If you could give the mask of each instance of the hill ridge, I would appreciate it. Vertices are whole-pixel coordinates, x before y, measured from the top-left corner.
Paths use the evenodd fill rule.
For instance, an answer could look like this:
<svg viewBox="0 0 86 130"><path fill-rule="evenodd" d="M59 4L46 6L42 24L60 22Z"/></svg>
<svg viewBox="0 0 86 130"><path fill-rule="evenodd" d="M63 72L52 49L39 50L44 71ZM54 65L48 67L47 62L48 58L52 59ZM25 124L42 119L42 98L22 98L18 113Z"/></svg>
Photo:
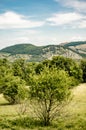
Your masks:
<svg viewBox="0 0 86 130"><path fill-rule="evenodd" d="M86 58L86 41L79 41L75 42L71 42L63 44L56 45L52 44L52 45L41 46L37 46L30 43L26 43L18 44L7 47L0 50L0 58L4 57L10 59L12 59L13 56L15 58L13 59L22 58L22 57L28 60L29 61L41 61L45 59L51 59L53 55L54 56L59 55L63 55L63 56L77 59Z"/></svg>

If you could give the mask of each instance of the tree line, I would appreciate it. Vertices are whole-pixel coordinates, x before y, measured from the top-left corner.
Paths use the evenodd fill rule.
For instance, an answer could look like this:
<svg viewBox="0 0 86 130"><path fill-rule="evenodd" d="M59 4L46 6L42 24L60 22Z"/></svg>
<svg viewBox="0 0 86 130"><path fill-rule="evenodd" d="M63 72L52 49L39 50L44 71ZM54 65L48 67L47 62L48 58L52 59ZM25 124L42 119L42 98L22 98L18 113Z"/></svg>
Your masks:
<svg viewBox="0 0 86 130"><path fill-rule="evenodd" d="M33 105L34 105L34 101L37 105L34 106L35 114L36 112L38 118L43 121L44 125L49 125L52 120L56 117L57 117L58 113L60 110L68 100L71 94L71 92L72 88L78 85L79 83L86 82L86 60L82 60L78 62L72 59L63 57L61 56L56 56L51 59L53 60L45 60L41 62L38 63L28 62L23 59L19 59L14 61L15 62L11 62L6 59L0 59L0 93L2 93L4 95L5 99L9 101L10 104L20 103L24 100L26 99L30 100Z"/></svg>

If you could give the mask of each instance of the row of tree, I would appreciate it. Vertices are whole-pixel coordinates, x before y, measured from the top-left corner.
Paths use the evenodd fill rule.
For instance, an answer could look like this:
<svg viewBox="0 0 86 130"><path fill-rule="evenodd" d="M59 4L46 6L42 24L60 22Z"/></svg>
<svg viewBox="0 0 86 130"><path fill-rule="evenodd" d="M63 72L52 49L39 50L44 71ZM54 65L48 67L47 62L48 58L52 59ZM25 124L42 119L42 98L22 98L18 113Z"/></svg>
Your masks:
<svg viewBox="0 0 86 130"><path fill-rule="evenodd" d="M11 104L20 103L24 100L27 99L31 100L31 102L34 106L34 101L35 103L35 112L40 119L44 122L44 125L49 125L50 122L57 116L59 111L61 108L69 98L71 94L71 89L75 86L82 82L86 82L86 60L82 60L79 62L74 61L73 59L67 58L60 56L56 56L58 57L53 57L52 60L46 60L42 62L38 63L29 63L22 59L19 59L11 63L6 59L0 59L0 93L3 93L4 96Z"/></svg>
<svg viewBox="0 0 86 130"><path fill-rule="evenodd" d="M18 99L14 99L16 98L15 96L17 95L18 97L19 90L24 89L26 88L22 86L31 86L31 81L34 76L34 75L39 76L40 76L41 72L44 72L46 68L50 71L54 70L52 69L60 70L58 71L64 70L67 74L72 80L71 85L74 86L80 83L81 82L86 82L86 60L82 60L79 62L74 61L74 60L69 58L65 58L61 56L56 56L58 57L53 57L53 59L51 60L46 60L42 62L38 63L29 63L22 59L15 60L15 61L11 63L6 59L0 59L0 93L3 93L5 97L9 100L10 100L11 103L15 103ZM32 75L33 75L32 78L31 75ZM54 71L53 73L55 73ZM9 89L9 93L8 91ZM23 96L22 94L21 96Z"/></svg>

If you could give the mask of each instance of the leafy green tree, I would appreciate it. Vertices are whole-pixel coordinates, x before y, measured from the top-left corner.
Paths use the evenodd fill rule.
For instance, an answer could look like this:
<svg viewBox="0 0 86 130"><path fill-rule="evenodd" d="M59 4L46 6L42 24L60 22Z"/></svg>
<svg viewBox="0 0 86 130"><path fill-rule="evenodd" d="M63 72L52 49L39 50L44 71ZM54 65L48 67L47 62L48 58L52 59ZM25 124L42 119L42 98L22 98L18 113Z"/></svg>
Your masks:
<svg viewBox="0 0 86 130"><path fill-rule="evenodd" d="M24 80L20 79L20 77L16 76L16 77L11 75L7 75L6 77L5 75L4 82L3 89L4 87L3 92L4 97L9 101L9 103L13 104L18 103L20 103L23 99L24 101L24 99L26 96L26 91L27 91L25 87L25 83Z"/></svg>
<svg viewBox="0 0 86 130"><path fill-rule="evenodd" d="M51 68L52 66L51 61L53 60L45 60L42 62L43 66L45 66Z"/></svg>
<svg viewBox="0 0 86 130"><path fill-rule="evenodd" d="M0 60L0 66L3 66L8 67L9 65L9 61L5 58L1 59Z"/></svg>
<svg viewBox="0 0 86 130"><path fill-rule="evenodd" d="M25 74L24 81L25 79L27 86L30 80L30 75L35 73L35 69L37 65L36 63L32 62L28 62L27 61L26 66L25 70L26 69Z"/></svg>
<svg viewBox="0 0 86 130"><path fill-rule="evenodd" d="M0 59L0 93L2 93L4 88L3 87L4 82L4 78L7 74L8 75L12 73L12 68L10 62L9 63L7 59Z"/></svg>
<svg viewBox="0 0 86 130"><path fill-rule="evenodd" d="M30 97L32 101L33 105L35 104L35 106L33 106L33 108L35 107L34 112L35 110L35 112L39 118L40 119L43 121L44 125L49 125L52 120L57 116L60 110L63 105L68 99L70 96L70 77L68 77L67 73L63 70L58 70L55 68L52 69L46 68L44 70L39 73L41 74L36 74L31 76L31 81L29 93L30 93Z"/></svg>
<svg viewBox="0 0 86 130"><path fill-rule="evenodd" d="M26 68L25 64L26 66L25 61L24 59L18 59L14 61L12 65L13 72L14 76L19 76L23 79L24 79L26 70Z"/></svg>
<svg viewBox="0 0 86 130"><path fill-rule="evenodd" d="M70 76L74 78L75 78L76 82L77 85L78 83L82 82L82 71L78 63L74 60L70 58L66 58L62 56L57 56L53 57L53 59L51 61L51 65L57 67L58 69L62 69L66 71L69 75Z"/></svg>
<svg viewBox="0 0 86 130"><path fill-rule="evenodd" d="M37 74L41 74L39 73L44 69L44 65L41 63L37 64L37 65L35 69L35 71Z"/></svg>

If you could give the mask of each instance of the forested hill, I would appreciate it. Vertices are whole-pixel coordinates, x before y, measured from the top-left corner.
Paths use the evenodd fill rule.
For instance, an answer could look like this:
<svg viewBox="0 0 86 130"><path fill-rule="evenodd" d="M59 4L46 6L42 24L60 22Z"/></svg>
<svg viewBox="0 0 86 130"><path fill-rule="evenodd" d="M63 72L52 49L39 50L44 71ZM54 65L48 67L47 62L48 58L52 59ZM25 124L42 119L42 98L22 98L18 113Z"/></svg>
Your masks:
<svg viewBox="0 0 86 130"><path fill-rule="evenodd" d="M7 53L11 53L12 55L17 54L28 54L32 55L36 54L34 55L39 54L40 54L42 50L43 47L38 47L34 45L30 44L18 44L16 45L10 46L5 48L1 50L0 51L1 52Z"/></svg>
<svg viewBox="0 0 86 130"><path fill-rule="evenodd" d="M56 47L58 48L61 47L57 45L53 45L41 46L36 46L32 44L27 44L29 43L25 44L19 44L7 47L1 50L0 51L1 54L2 52L5 53L10 53L12 55L19 54L23 54L36 55L44 54L45 52L52 51L54 52Z"/></svg>
<svg viewBox="0 0 86 130"><path fill-rule="evenodd" d="M66 47L73 46L75 46L86 45L86 41L78 41L74 42L71 42L60 44Z"/></svg>
<svg viewBox="0 0 86 130"><path fill-rule="evenodd" d="M7 47L1 50L0 51L0 58L4 58L4 57L9 59L11 60L19 58L24 58L28 60L29 61L41 61L45 59L51 59L53 55L54 56L59 55L63 55L63 56L77 59L86 58L86 41L80 41L78 42L73 42L65 43L57 45L53 45L41 46L36 46L28 43L26 44L19 44Z"/></svg>

